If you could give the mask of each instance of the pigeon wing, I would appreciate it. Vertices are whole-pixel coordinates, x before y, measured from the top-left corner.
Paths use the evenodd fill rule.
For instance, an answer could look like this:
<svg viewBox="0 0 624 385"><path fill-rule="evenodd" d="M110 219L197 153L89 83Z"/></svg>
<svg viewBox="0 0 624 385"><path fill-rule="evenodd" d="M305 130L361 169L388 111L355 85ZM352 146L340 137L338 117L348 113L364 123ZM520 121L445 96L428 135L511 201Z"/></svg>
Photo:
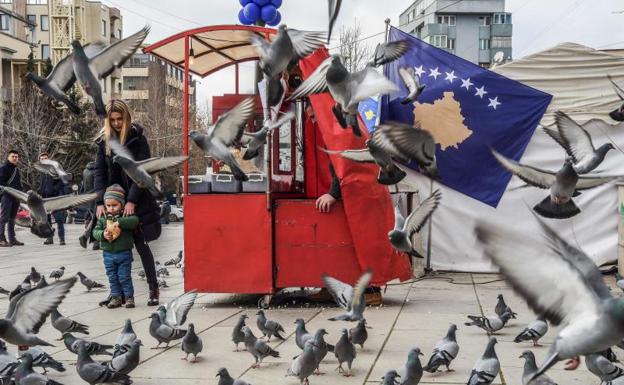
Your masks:
<svg viewBox="0 0 624 385"><path fill-rule="evenodd" d="M410 125L393 122L388 124L383 124L378 127L380 131L380 135L375 137L374 142L388 152L397 155L401 158L404 158L427 164L432 163L435 158L435 142L430 132Z"/></svg>
<svg viewBox="0 0 624 385"><path fill-rule="evenodd" d="M603 184L608 183L614 180L622 178L622 176L600 176L584 175L579 177L576 187L577 190L581 190L588 189L599 186Z"/></svg>
<svg viewBox="0 0 624 385"><path fill-rule="evenodd" d="M60 280L41 288L34 288L24 292L12 298L5 318L11 321L18 328L29 333L38 333L39 329L43 324L50 313L55 310L75 283L77 278L73 277L65 280Z"/></svg>
<svg viewBox="0 0 624 385"><path fill-rule="evenodd" d="M293 29L287 29L287 33L292 43L294 51L299 58L305 57L311 54L318 49L322 47L327 39L327 35L326 32L316 31L304 31Z"/></svg>
<svg viewBox="0 0 624 385"><path fill-rule="evenodd" d="M395 224L394 229L397 230L402 230L405 224L405 219L402 214L399 206L398 201L394 208L395 214Z"/></svg>
<svg viewBox="0 0 624 385"><path fill-rule="evenodd" d="M348 82L348 88L354 90L350 102L354 104L364 101L374 96L386 94L397 91L398 89L396 85L372 67L368 66L360 71L349 75L347 82Z"/></svg>
<svg viewBox="0 0 624 385"><path fill-rule="evenodd" d="M170 326L175 327L181 326L185 323L187 314L190 310L194 304L197 294L196 290L193 290L182 294L170 302L166 306L166 314L165 323Z"/></svg>
<svg viewBox="0 0 624 385"><path fill-rule="evenodd" d="M587 131L566 114L560 111L555 111L555 120L561 138L566 144L565 148L567 152L572 153L574 159L579 160L587 156L592 156L595 151L591 137Z"/></svg>
<svg viewBox="0 0 624 385"><path fill-rule="evenodd" d="M536 314L543 314L552 324L556 325L587 316L599 318L600 300L579 269L568 260L551 251L545 252L544 247L537 242L528 242L524 234L503 232L499 227L478 223L476 229L477 239L483 244L485 253L500 270L515 291L521 295Z"/></svg>
<svg viewBox="0 0 624 385"><path fill-rule="evenodd" d="M76 79L73 67L73 54L69 54L60 61L54 67L46 79L50 82L54 83L64 92L70 89L76 81ZM83 47L85 54L88 58L93 58L98 53L105 48L105 45L101 43L90 43Z"/></svg>
<svg viewBox="0 0 624 385"><path fill-rule="evenodd" d="M184 162L188 157L186 156L172 156L170 157L163 157L151 158L143 161L137 162L137 165L143 168L147 173L152 174L165 170L169 168L174 167Z"/></svg>
<svg viewBox="0 0 624 385"><path fill-rule="evenodd" d="M134 158L132 154L127 147L123 145L115 138L111 137L108 142L111 149L114 154L134 161Z"/></svg>
<svg viewBox="0 0 624 385"><path fill-rule="evenodd" d="M97 73L100 79L104 78L111 74L115 69L120 67L135 53L149 33L151 27L146 25L141 30L126 38L118 41L110 45L91 59L89 64Z"/></svg>
<svg viewBox="0 0 624 385"><path fill-rule="evenodd" d="M7 193L20 201L20 202L27 203L28 199L28 194L24 192L5 186L0 186L0 193L3 192Z"/></svg>
<svg viewBox="0 0 624 385"><path fill-rule="evenodd" d="M375 160L367 148L363 149L359 149L336 151L320 148L325 152L329 154L337 154L341 156L346 159L360 163L374 163Z"/></svg>
<svg viewBox="0 0 624 385"><path fill-rule="evenodd" d="M621 100L624 100L624 89L621 88L613 79L610 75L607 75L607 76L609 80L612 84L617 95Z"/></svg>
<svg viewBox="0 0 624 385"><path fill-rule="evenodd" d="M291 121L295 118L295 114L293 111L289 111L280 116L277 120L268 122L268 126L269 132L275 128L280 127L285 124Z"/></svg>
<svg viewBox="0 0 624 385"><path fill-rule="evenodd" d="M57 197L45 198L43 200L44 209L48 213L55 211L63 210L73 206L77 206L94 201L97 197L97 193L88 193L90 194L70 195L66 195Z"/></svg>
<svg viewBox="0 0 624 385"><path fill-rule="evenodd" d="M410 94L416 91L417 89L417 85L416 83L414 69L411 67L402 67L400 68L399 69L399 74L403 81Z"/></svg>
<svg viewBox="0 0 624 385"><path fill-rule="evenodd" d="M567 155L573 158L574 163L578 162L578 161L574 156L567 145L567 144L561 136L558 130L548 128L544 126L542 126L543 131L554 140L565 150Z"/></svg>
<svg viewBox="0 0 624 385"><path fill-rule="evenodd" d="M353 295L354 290L351 286L339 280L334 278L327 275L323 275L322 278L324 282L326 287L336 302L339 306L346 310L350 309L351 302Z"/></svg>
<svg viewBox="0 0 624 385"><path fill-rule="evenodd" d="M440 202L442 196L441 191L438 189L433 192L434 193L423 201L416 210L415 210L406 218L405 229L409 239L416 233L420 231L426 222L437 208Z"/></svg>
<svg viewBox="0 0 624 385"><path fill-rule="evenodd" d="M328 0L329 25L328 30L327 43L329 44L331 37L334 25L338 16L341 6L341 4L342 0Z"/></svg>
<svg viewBox="0 0 624 385"><path fill-rule="evenodd" d="M554 172L545 170L530 166L521 164L506 157L492 149L492 153L499 163L510 172L532 186L544 189L549 189L553 183L554 185L556 178Z"/></svg>
<svg viewBox="0 0 624 385"><path fill-rule="evenodd" d="M248 97L231 110L220 116L220 117L209 133L210 138L217 138L222 141L225 145L230 146L236 140L240 138L244 129L244 125L251 117L254 111L255 105L254 98Z"/></svg>
<svg viewBox="0 0 624 385"><path fill-rule="evenodd" d="M409 50L410 46L409 42L405 40L391 42L378 44L375 50L374 57L373 61L369 64L375 67L383 65L393 61L399 58L405 54Z"/></svg>
<svg viewBox="0 0 624 385"><path fill-rule="evenodd" d="M254 47L258 56L262 62L268 55L268 52L270 48L270 43L260 36L256 34L254 34L250 37L249 41Z"/></svg>
<svg viewBox="0 0 624 385"><path fill-rule="evenodd" d="M326 78L327 72L334 57L329 57L322 62L307 79L305 79L302 83L287 99L288 101L314 94L324 93L329 91Z"/></svg>
<svg viewBox="0 0 624 385"><path fill-rule="evenodd" d="M362 309L366 306L365 299L365 291L368 287L372 278L372 270L369 269L362 274L356 283L354 287L351 302L351 309Z"/></svg>

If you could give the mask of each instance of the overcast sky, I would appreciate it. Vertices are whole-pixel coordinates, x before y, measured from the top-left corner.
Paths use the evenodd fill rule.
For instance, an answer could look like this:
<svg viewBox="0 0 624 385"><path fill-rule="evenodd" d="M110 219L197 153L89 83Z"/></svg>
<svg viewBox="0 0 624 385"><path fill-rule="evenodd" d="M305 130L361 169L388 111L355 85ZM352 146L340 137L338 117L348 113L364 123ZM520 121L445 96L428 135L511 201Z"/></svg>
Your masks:
<svg viewBox="0 0 624 385"><path fill-rule="evenodd" d="M506 0L506 12L513 12L513 57L518 58L553 46L562 42L574 42L597 48L624 48L624 0ZM119 8L123 17L124 35L129 36L148 22L153 28L146 42L153 43L178 32L197 27L218 24L234 24L238 22L237 16L241 7L238 0L102 0L105 4ZM406 0L344 0L334 35L336 41L341 27L352 25L356 18L361 24L364 37L384 32L384 19L390 18L393 25L398 25L399 14L413 2ZM325 0L284 0L281 9L282 21L295 28L320 30L327 28L327 5ZM200 80L197 102L200 108L205 107L207 99L214 95L234 92L234 74L233 67ZM250 92L253 88L253 65L249 62L241 65L241 92ZM383 34L367 39L370 44L375 44L383 39Z"/></svg>

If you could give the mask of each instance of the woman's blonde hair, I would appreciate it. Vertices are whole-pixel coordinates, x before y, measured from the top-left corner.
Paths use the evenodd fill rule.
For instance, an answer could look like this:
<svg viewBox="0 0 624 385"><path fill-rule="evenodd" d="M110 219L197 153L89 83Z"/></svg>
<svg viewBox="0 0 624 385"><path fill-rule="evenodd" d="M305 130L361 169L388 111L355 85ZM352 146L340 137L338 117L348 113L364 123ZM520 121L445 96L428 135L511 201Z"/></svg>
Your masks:
<svg viewBox="0 0 624 385"><path fill-rule="evenodd" d="M109 145L109 141L112 135L115 135L109 120L112 113L115 112L122 114L123 123L122 128L117 139L122 145L126 142L131 126L131 117L129 107L124 101L117 99L112 99L106 106L106 118L100 135L103 136L106 144L106 154L111 155L111 150Z"/></svg>

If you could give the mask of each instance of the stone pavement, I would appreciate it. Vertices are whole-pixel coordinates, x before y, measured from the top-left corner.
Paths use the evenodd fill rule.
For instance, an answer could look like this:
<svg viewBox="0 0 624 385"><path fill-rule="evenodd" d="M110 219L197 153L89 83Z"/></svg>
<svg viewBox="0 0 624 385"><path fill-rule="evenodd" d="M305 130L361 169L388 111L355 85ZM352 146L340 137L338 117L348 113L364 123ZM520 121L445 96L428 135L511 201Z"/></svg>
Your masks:
<svg viewBox="0 0 624 385"><path fill-rule="evenodd" d="M353 384L378 383L385 372L404 364L409 348L419 346L425 355L422 359L426 362L435 342L443 337L450 323L456 323L459 328L457 335L460 348L458 357L451 366L455 372L425 373L420 383L451 384L465 384L473 365L485 348L488 338L485 332L475 327L464 326L467 314L493 313L497 293L503 293L508 304L519 314L517 320L512 320L497 336L499 344L495 347L503 367L494 384L520 384L523 360L518 358L522 351L530 348L535 352L539 363L544 358L555 334L552 329L542 341L544 347L532 348L530 343L514 344L513 339L534 317L524 304L496 274L440 274L438 278L388 286L383 306L368 308L365 314L370 326L369 339L354 362L354 377L346 378L336 373L337 360L330 354L320 367L326 375L310 377L310 384ZM337 308L308 305L267 310L268 317L280 321L287 331L288 337L285 342L272 341L271 345L281 353L281 359L268 358L260 369L250 369L253 359L248 352L233 352L234 346L230 339L231 329L240 314L247 313L250 317L248 324L258 336L255 324L256 298L227 295L201 294L189 315L204 343L204 350L196 364L183 361L179 344L172 344L169 349L151 350L157 343L148 333L149 315L155 309L146 307L147 285L133 274L138 307L134 309L113 309L98 308L97 303L107 295L106 289L87 292L78 282L59 309L62 314L90 326L90 338L102 343L113 344L125 318L132 319L135 330L145 345L141 353L141 365L131 374L135 384L182 385L217 384L215 375L219 367L227 367L233 376L238 376L255 385L298 384L297 378L284 376L292 358L300 352L293 341L294 319L305 318L310 332L324 326L329 333L326 340L335 344L342 328L354 325L326 320L339 312ZM20 229L18 236L27 246L0 249L0 286L12 290L34 266L46 275L55 267L66 266L66 277L80 271L102 283L107 283L100 252L81 249L76 238L82 229L81 225L68 225L68 246L45 246L26 229ZM164 262L182 248L182 224L165 225L162 237L152 244L157 260ZM83 384L72 364L77 357L65 349L62 342L54 342L57 347L45 349L69 369L63 373L50 372L49 377L64 384ZM575 372L564 371L561 363L547 373L560 384L573 385L599 384L599 380L588 372L583 365ZM182 293L182 275L180 270L173 268L167 281L170 287L161 291L162 300L169 300ZM61 335L47 321L39 335L50 342ZM7 311L8 299L0 297L0 311ZM134 270L141 268L139 257L135 255ZM10 346L10 352L15 354L16 348ZM622 357L622 352L616 348L616 353Z"/></svg>

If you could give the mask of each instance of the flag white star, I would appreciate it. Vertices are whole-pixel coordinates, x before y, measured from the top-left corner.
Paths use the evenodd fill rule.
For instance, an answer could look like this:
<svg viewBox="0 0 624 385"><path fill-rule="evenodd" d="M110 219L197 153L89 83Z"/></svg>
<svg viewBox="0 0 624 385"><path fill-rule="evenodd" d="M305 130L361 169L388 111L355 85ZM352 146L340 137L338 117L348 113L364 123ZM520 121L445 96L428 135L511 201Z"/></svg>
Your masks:
<svg viewBox="0 0 624 385"><path fill-rule="evenodd" d="M502 103L498 101L498 97L494 97L496 98L487 98L489 99L489 103L488 107L492 107L495 111L497 108L497 106L502 104Z"/></svg>
<svg viewBox="0 0 624 385"><path fill-rule="evenodd" d="M483 96L488 93L485 89L483 85L482 87L479 88L475 87L476 88L476 92L475 96L479 96L482 100L483 98Z"/></svg>
<svg viewBox="0 0 624 385"><path fill-rule="evenodd" d="M458 77L454 75L454 71L449 72L451 73L446 72L446 76L445 80L447 80L451 83Z"/></svg>
<svg viewBox="0 0 624 385"><path fill-rule="evenodd" d="M465 88L467 90L471 89L470 88L473 84L470 80L470 78L466 79L461 79L462 83L461 88Z"/></svg>
<svg viewBox="0 0 624 385"><path fill-rule="evenodd" d="M415 74L420 77L422 74L426 72L423 68L423 65L418 66L420 67L414 67Z"/></svg>
<svg viewBox="0 0 624 385"><path fill-rule="evenodd" d="M436 69L430 69L430 72L429 77L434 77L435 80L437 80L437 77L442 74L438 71L438 67L434 68Z"/></svg>

